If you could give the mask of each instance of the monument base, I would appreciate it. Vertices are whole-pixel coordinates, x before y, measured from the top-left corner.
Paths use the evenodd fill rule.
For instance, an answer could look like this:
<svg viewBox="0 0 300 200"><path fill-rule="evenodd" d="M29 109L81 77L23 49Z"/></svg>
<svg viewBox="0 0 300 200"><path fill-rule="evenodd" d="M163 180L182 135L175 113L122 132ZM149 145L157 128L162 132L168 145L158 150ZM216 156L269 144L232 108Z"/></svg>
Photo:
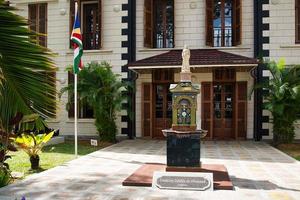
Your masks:
<svg viewBox="0 0 300 200"><path fill-rule="evenodd" d="M123 187L124 186L135 186L148 187L152 187L152 183L153 175L154 171L166 171L166 166L165 164L153 163L147 163L145 164L144 164L139 168L132 174L122 182ZM202 164L202 167L196 172L209 173L213 173L213 177L214 187L215 190L233 190L233 185L231 181L227 170L225 166L224 165L210 164Z"/></svg>
<svg viewBox="0 0 300 200"><path fill-rule="evenodd" d="M199 130L185 131L181 131L170 129L165 129L167 130L162 130L164 135L167 139L167 166L170 167L200 167L200 138L204 137L207 133L207 131Z"/></svg>
<svg viewBox="0 0 300 200"><path fill-rule="evenodd" d="M178 134L168 133L167 136L167 164L168 166L181 167L200 167L200 134Z"/></svg>

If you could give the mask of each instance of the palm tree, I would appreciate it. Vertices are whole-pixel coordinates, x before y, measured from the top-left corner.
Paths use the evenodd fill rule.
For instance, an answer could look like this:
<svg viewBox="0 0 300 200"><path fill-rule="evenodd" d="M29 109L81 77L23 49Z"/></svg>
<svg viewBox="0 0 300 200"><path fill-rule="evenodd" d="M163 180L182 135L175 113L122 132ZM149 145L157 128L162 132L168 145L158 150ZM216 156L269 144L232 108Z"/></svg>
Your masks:
<svg viewBox="0 0 300 200"><path fill-rule="evenodd" d="M47 49L40 46L33 40L38 34L29 30L27 21L23 17L19 16L14 13L15 9L9 6L4 0L0 0L0 85L0 143L6 147L7 147L8 135L12 133L13 125L19 121L22 115L37 113L45 117L50 117L54 116L56 107L56 92L55 87L53 84L54 78L45 78L45 73L52 73L56 71L54 64L50 59L51 53Z"/></svg>
<svg viewBox="0 0 300 200"><path fill-rule="evenodd" d="M1 86L0 91L0 129L9 132L11 128L11 120L18 113L26 114L37 113L50 117L54 116L56 105L56 96L55 86L52 84L54 80L50 77L45 80L45 73L52 73L56 71L54 64L48 57L52 54L46 49L36 44L32 38L37 35L27 28L27 20L13 13L14 8L7 6L3 0L0 0L0 82Z"/></svg>
<svg viewBox="0 0 300 200"><path fill-rule="evenodd" d="M102 62L101 64L95 63L87 64L78 74L78 91L80 100L86 100L89 106L93 108L95 120L95 125L99 134L101 140L112 142L116 141L117 126L115 120L116 120L117 112L121 110L121 106L123 101L128 98L122 94L130 85L121 81L118 75L113 72L110 65L106 62ZM61 95L65 92L69 92L69 101L67 106L73 103L73 98L74 84L70 84L61 90Z"/></svg>
<svg viewBox="0 0 300 200"><path fill-rule="evenodd" d="M269 81L257 85L256 88L260 88L269 92L264 93L264 108L270 111L272 115L273 133L274 134L273 139L274 145L277 145L281 143L292 142L295 136L294 125L296 121L299 116L300 110L300 66L286 66L284 60L280 60L277 64L275 61L268 62L266 66L269 71L270 71L272 76Z"/></svg>

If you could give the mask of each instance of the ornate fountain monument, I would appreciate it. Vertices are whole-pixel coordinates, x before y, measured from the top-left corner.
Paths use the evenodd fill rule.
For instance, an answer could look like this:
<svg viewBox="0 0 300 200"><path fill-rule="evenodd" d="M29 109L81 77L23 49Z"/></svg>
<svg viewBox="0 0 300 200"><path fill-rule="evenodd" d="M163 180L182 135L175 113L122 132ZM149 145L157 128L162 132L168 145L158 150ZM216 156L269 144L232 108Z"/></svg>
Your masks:
<svg viewBox="0 0 300 200"><path fill-rule="evenodd" d="M180 76L180 83L171 85L170 90L172 93L172 106L173 110L172 121L172 128L170 129L163 130L163 134L167 139L167 171L195 171L200 170L201 165L200 158L200 139L205 137L207 135L207 131L203 130L197 130L196 118L197 102L197 96L200 92L200 84L192 84L192 74L190 70L190 66L189 62L190 58L190 51L187 46L185 46L182 53L182 66Z"/></svg>
<svg viewBox="0 0 300 200"><path fill-rule="evenodd" d="M121 183L125 186L146 186L158 189L212 190L215 189L232 190L233 186L225 166L216 164L201 164L200 159L200 139L205 137L207 135L207 131L197 129L196 119L197 101L197 96L200 92L200 85L192 83L189 61L190 57L190 50L185 46L182 53L182 69L180 75L180 83L169 86L172 93L172 106L173 110L172 117L172 127L163 131L164 136L167 138L167 165L160 163L145 163L126 179Z"/></svg>

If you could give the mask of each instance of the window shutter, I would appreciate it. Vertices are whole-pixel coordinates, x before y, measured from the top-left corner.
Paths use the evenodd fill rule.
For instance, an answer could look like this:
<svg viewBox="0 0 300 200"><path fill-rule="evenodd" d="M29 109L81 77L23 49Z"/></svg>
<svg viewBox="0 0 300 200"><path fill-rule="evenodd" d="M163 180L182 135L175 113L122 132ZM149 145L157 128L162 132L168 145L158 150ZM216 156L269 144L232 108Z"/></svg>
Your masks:
<svg viewBox="0 0 300 200"><path fill-rule="evenodd" d="M235 111L236 121L236 125L235 129L236 133L236 138L239 139L245 139L247 135L247 82L237 82L236 85L236 107Z"/></svg>
<svg viewBox="0 0 300 200"><path fill-rule="evenodd" d="M212 83L210 82L203 82L201 85L201 99L202 97L201 106L201 126L203 130L207 130L208 131L208 135L205 137L212 139L212 128L213 114L213 110L212 97L213 99L212 90Z"/></svg>
<svg viewBox="0 0 300 200"><path fill-rule="evenodd" d="M153 0L144 0L144 46L150 48L154 47L153 46Z"/></svg>
<svg viewBox="0 0 300 200"><path fill-rule="evenodd" d="M213 16L214 16L213 11L213 5L214 1L212 0L206 0L206 45L209 46L213 46Z"/></svg>
<svg viewBox="0 0 300 200"><path fill-rule="evenodd" d="M144 83L142 86L142 124L142 130L143 136L151 136L152 125L151 120L151 116L152 106L151 108L152 102L152 94L151 96L152 91L152 87L151 83Z"/></svg>
<svg viewBox="0 0 300 200"><path fill-rule="evenodd" d="M234 0L233 3L233 24L232 28L233 38L233 46L236 46L241 44L241 28L242 30L241 21L241 0Z"/></svg>
<svg viewBox="0 0 300 200"><path fill-rule="evenodd" d="M98 0L98 24L99 28L98 26L99 32L98 42L99 44L99 50L102 46L102 1L100 0Z"/></svg>
<svg viewBox="0 0 300 200"><path fill-rule="evenodd" d="M28 7L28 12L29 26L30 30L37 32L37 22L36 24L37 16L37 4L29 4Z"/></svg>
<svg viewBox="0 0 300 200"><path fill-rule="evenodd" d="M38 25L39 29L38 32L44 35L40 36L39 37L39 44L42 46L46 47L47 45L47 35L46 37L47 31L47 4L45 3L41 4L38 4L39 8L38 10L39 14L38 23L40 24Z"/></svg>
<svg viewBox="0 0 300 200"><path fill-rule="evenodd" d="M46 81L52 86L55 88L56 88L56 72L46 72L45 75L45 81ZM51 104L50 106L48 103L47 107L48 109L48 113L52 115L52 117L56 117L57 111L56 106ZM46 90L45 92L48 97L49 98L53 99L54 98L55 100L56 96L56 92L54 91L50 91Z"/></svg>
<svg viewBox="0 0 300 200"><path fill-rule="evenodd" d="M68 98L69 102L73 102L71 103L69 103L68 106L68 118L74 118L74 111L75 113L74 104L74 95L71 95L69 92L68 94ZM70 84L74 83L74 77L73 73L68 71L68 84Z"/></svg>
<svg viewBox="0 0 300 200"><path fill-rule="evenodd" d="M296 24L295 25L296 33L295 37L296 43L300 43L300 0L295 0L295 6L296 4L295 10L296 14L295 12L296 19L295 20Z"/></svg>
<svg viewBox="0 0 300 200"><path fill-rule="evenodd" d="M69 19L69 36L71 36L74 22L75 18L75 0L70 0L70 9L69 14L70 12ZM70 40L69 45L69 47L72 48L72 43L70 39L69 42Z"/></svg>

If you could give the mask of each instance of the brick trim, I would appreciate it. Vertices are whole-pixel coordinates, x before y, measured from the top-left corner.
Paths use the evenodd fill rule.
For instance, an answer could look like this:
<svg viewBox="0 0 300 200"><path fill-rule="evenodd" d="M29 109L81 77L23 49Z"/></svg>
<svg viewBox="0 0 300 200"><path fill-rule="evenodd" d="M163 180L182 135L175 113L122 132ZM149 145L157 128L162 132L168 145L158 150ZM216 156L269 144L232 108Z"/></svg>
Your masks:
<svg viewBox="0 0 300 200"><path fill-rule="evenodd" d="M126 53L122 53L121 58L122 60L127 61L125 65L121 66L121 70L122 74L126 74L126 77L122 77L122 81L129 81L134 84L135 83L134 78L135 77L133 72L131 72L128 68L128 63L134 61L135 59L135 24L136 0L128 0L128 4L122 4L122 11L127 11L128 15L122 17L122 23L126 23L128 28L124 28L121 30L121 34L127 38L126 41L122 41L121 46L122 44L122 48L127 48L127 52ZM122 123L127 123L127 128L122 128L121 130L121 134L127 135L131 139L135 137L135 119L130 119L128 112L127 115L122 115L121 118ZM132 101L130 102L124 103L122 104L122 108L127 108L130 106L132 107L131 112L135 113L135 96L133 90L129 90L128 92L122 94L129 96L129 101Z"/></svg>
<svg viewBox="0 0 300 200"><path fill-rule="evenodd" d="M254 0L254 31L255 35L254 46L254 53L255 57L260 58L265 58L270 56L270 52L268 48L264 48L265 44L270 44L270 39L268 36L264 36L264 33L269 31L270 27L269 23L263 23L265 18L269 18L270 14L270 10L263 10L263 5L269 4L269 0ZM269 136L269 129L263 129L263 123L269 123L269 116L263 115L263 95L266 91L260 89L255 91L254 96L255 96L254 101L254 119L255 117L254 124L254 139L257 141L261 140L263 136ZM268 77L263 77L263 71L266 68L264 64L260 64L257 68L255 73L256 77L255 83L259 83L265 81Z"/></svg>

